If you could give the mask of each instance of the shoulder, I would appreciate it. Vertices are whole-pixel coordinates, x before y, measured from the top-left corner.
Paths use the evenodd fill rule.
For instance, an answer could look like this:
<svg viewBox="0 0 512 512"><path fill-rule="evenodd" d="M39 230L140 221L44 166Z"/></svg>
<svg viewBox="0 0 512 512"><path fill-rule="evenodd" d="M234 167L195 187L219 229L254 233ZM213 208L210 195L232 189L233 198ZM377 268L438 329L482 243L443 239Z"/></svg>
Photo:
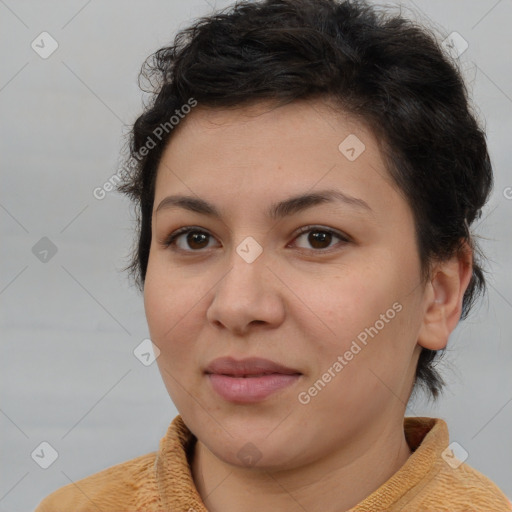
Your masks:
<svg viewBox="0 0 512 512"><path fill-rule="evenodd" d="M49 495L40 502L35 512L85 512L91 510L100 510L104 512L134 509L140 505L141 500L149 501L159 499L154 474L154 465L157 452L152 452L108 468L89 476L61 487Z"/></svg>
<svg viewBox="0 0 512 512"><path fill-rule="evenodd" d="M439 418L405 418L404 429L409 445L414 452L398 474L402 485L405 481L407 490L398 501L399 506L407 505L407 510L445 510L483 512L493 511L498 512L512 512L512 504L499 487L486 476L457 457L452 448L446 422Z"/></svg>
<svg viewBox="0 0 512 512"><path fill-rule="evenodd" d="M512 511L512 503L496 484L483 474L474 468L465 463L455 464L452 467L443 460L440 464L441 469L435 478L436 482L436 489L435 493L440 498L448 496L455 496L454 489L458 491L457 495L462 504L473 507L470 509L477 512L493 510L501 512L507 512Z"/></svg>

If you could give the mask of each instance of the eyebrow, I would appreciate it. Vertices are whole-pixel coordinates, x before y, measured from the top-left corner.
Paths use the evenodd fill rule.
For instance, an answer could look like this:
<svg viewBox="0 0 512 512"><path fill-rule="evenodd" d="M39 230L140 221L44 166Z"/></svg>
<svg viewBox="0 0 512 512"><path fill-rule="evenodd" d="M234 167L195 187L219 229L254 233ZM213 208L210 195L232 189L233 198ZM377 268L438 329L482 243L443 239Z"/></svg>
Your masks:
<svg viewBox="0 0 512 512"><path fill-rule="evenodd" d="M330 189L311 193L306 193L294 196L282 201L272 204L269 208L266 213L268 217L275 220L289 216L320 204L329 203L340 202L356 208L362 210L372 211L369 205L363 200L346 194L338 190ZM161 201L155 211L155 214L163 209L182 208L200 214L221 218L219 210L212 204L202 199L191 196L179 195L172 195L165 198Z"/></svg>

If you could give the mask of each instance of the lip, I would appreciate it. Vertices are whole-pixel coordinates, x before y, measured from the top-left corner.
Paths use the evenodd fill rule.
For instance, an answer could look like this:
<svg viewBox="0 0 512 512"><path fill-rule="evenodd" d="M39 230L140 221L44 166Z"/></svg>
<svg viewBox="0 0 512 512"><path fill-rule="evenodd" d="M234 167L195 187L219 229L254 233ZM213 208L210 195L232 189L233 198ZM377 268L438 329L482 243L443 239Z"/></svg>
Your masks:
<svg viewBox="0 0 512 512"><path fill-rule="evenodd" d="M297 382L302 374L297 370L263 358L251 358L239 360L229 357L216 359L206 367L205 373L214 391L227 401L238 403L255 403L263 400L272 394Z"/></svg>
<svg viewBox="0 0 512 512"><path fill-rule="evenodd" d="M272 394L289 386L297 382L301 375L299 374L269 374L258 377L236 377L218 374L206 374L209 380L213 389L223 398L228 401L238 403L253 403L261 401L265 399Z"/></svg>
<svg viewBox="0 0 512 512"><path fill-rule="evenodd" d="M222 357L214 360L205 368L205 373L210 374L219 374L240 377L246 375L273 374L281 374L288 375L301 373L296 369L290 368L270 360L258 357L254 357L238 360L232 357Z"/></svg>

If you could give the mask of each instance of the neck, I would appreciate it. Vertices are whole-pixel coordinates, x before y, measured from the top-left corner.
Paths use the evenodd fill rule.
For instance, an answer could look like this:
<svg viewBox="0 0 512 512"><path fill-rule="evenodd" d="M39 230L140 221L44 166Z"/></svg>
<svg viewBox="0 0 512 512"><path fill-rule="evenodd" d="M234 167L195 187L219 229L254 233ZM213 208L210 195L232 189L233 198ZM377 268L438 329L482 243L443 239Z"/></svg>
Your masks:
<svg viewBox="0 0 512 512"><path fill-rule="evenodd" d="M198 440L195 447L192 463L192 474L198 492L209 512L248 512L259 509L278 510L289 512L337 512L348 511L377 489L401 468L411 454L402 429L394 425L386 431L375 429L370 436L366 435L355 443L360 445L356 451L352 444L349 451L346 446L339 450L334 450L326 457L318 459L304 467L298 467L284 471L241 467L228 464L218 458L202 443ZM373 437L373 442L368 441L368 437Z"/></svg>

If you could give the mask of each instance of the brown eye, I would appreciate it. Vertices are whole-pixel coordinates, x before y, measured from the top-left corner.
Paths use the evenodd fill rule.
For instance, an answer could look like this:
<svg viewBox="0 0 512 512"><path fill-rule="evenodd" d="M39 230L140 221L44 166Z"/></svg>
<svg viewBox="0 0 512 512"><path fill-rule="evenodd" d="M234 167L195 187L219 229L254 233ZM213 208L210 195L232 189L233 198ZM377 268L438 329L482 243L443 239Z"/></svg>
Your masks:
<svg viewBox="0 0 512 512"><path fill-rule="evenodd" d="M170 235L163 243L164 246L175 250L179 250L185 252L198 252L202 249L208 248L210 240L214 238L207 232L189 227L185 227L180 229L179 229Z"/></svg>
<svg viewBox="0 0 512 512"><path fill-rule="evenodd" d="M325 248L329 246L332 239L332 234L327 232L321 231L311 231L308 236L308 241L314 248L319 249Z"/></svg>
<svg viewBox="0 0 512 512"><path fill-rule="evenodd" d="M295 240L295 243L302 249L316 250L319 252L334 247L336 239L342 243L349 243L349 238L330 229L324 229L317 227L306 226L301 231ZM304 246L304 241L306 242L306 246Z"/></svg>

